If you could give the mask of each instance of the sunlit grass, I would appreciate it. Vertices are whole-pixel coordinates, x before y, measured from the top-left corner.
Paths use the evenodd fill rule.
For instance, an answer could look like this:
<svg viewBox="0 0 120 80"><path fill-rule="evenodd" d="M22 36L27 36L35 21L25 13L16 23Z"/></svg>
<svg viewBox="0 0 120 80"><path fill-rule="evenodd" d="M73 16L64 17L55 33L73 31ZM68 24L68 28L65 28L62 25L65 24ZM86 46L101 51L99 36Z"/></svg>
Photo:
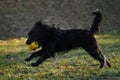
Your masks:
<svg viewBox="0 0 120 80"><path fill-rule="evenodd" d="M15 38L17 39L4 40L0 40L0 53L9 53L14 52L12 53L16 52L20 52L26 50L27 48L25 44L25 42L26 38L21 38L19 39Z"/></svg>
<svg viewBox="0 0 120 80"><path fill-rule="evenodd" d="M105 35L97 35L95 36L100 44L104 45L107 44L120 43L120 35L119 34L117 35L107 34L103 34Z"/></svg>
<svg viewBox="0 0 120 80"><path fill-rule="evenodd" d="M30 52L28 48L25 44L25 42L26 38L15 39L7 40L0 40L0 80L82 80L97 80L95 79L102 80L102 79L109 80L119 80L120 78L120 34L113 35L111 34L98 34L96 37L102 51L106 56L111 63L113 67L109 68L106 66L101 70L99 68L99 62L90 57L87 52L80 48L81 49L72 50L68 52L65 54L58 54L55 59L51 58L48 59L42 64L38 67L31 67L30 64L31 62L26 63L24 60L24 58L28 56ZM36 59L33 59L33 61L36 61Z"/></svg>

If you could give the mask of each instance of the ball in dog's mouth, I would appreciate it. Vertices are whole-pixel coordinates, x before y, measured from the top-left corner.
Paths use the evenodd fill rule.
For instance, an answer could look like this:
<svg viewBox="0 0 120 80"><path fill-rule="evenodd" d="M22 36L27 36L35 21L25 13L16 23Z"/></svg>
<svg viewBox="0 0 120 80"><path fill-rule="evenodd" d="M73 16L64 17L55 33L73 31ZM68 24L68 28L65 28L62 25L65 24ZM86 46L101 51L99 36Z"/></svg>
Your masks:
<svg viewBox="0 0 120 80"><path fill-rule="evenodd" d="M35 50L38 49L39 44L38 43L37 41L33 41L29 46L30 51L31 50Z"/></svg>

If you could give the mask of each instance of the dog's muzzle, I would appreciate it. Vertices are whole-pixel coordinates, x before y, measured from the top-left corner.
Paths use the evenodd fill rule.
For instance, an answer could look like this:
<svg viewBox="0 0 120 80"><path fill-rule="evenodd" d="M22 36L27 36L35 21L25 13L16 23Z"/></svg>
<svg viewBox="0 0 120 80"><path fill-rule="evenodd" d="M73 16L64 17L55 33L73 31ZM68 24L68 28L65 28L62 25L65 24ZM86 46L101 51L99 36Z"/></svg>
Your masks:
<svg viewBox="0 0 120 80"><path fill-rule="evenodd" d="M39 45L37 41L33 41L30 45L29 43L29 48L30 50L34 50L38 49Z"/></svg>

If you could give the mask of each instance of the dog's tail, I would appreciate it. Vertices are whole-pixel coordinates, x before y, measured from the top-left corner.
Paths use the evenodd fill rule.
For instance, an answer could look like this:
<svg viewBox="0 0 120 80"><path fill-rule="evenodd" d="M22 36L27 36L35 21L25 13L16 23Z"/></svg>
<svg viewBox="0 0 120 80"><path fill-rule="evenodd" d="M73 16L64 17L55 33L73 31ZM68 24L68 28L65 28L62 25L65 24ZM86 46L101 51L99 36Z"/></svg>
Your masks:
<svg viewBox="0 0 120 80"><path fill-rule="evenodd" d="M97 10L94 10L92 14L95 15L96 15L93 22L92 27L90 29L90 34L93 35L97 32L99 31L99 25L102 19L102 15L100 10L99 9L95 9Z"/></svg>

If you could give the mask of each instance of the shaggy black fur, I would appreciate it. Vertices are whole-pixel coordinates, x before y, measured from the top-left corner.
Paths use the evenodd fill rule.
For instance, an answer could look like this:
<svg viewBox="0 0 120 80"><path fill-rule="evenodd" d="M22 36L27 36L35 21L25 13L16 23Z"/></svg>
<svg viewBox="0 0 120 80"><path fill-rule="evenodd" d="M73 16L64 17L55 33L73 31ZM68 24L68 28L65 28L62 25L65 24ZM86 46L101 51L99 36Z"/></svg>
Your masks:
<svg viewBox="0 0 120 80"><path fill-rule="evenodd" d="M92 28L91 26L90 30L77 29L66 29L68 30L56 29L55 27L51 27L48 25L44 24L40 22L37 22L30 31L28 35L29 36L27 41L26 42L27 45L31 44L33 41L37 41L39 43L39 47L42 46L42 50L36 51L38 52L33 52L29 57L25 59L25 61L29 61L33 59L35 57L41 56L40 57L37 61L37 62L30 64L34 67L37 66L47 59L47 58L51 58L50 57L55 55L56 52L62 52L70 50L76 48L81 47L86 51L95 59L99 61L101 65L100 64L100 68L104 68L103 67L106 62L109 67L111 66L109 62L106 59L104 55L103 55L98 47L96 40L94 36L95 33L99 31L98 26L102 19L102 16L99 10L97 10L93 12L93 15L96 15L94 20L93 23Z"/></svg>

